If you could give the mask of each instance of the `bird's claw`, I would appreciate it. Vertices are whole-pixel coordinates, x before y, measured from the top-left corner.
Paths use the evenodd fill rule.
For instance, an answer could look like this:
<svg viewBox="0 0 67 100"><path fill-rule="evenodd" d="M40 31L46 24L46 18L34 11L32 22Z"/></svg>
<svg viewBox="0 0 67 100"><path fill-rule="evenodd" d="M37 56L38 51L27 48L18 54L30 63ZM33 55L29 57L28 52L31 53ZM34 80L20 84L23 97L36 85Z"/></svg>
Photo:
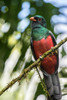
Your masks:
<svg viewBox="0 0 67 100"><path fill-rule="evenodd" d="M54 51L53 47L51 47L52 51Z"/></svg>
<svg viewBox="0 0 67 100"><path fill-rule="evenodd" d="M53 52L51 53L52 55L57 54L58 54L58 50L55 50L55 52L52 46L51 48Z"/></svg>
<svg viewBox="0 0 67 100"><path fill-rule="evenodd" d="M58 54L58 50L54 50L56 51L53 53Z"/></svg>
<svg viewBox="0 0 67 100"><path fill-rule="evenodd" d="M40 57L39 55L40 60L43 60L41 55Z"/></svg>
<svg viewBox="0 0 67 100"><path fill-rule="evenodd" d="M53 52L51 52L51 56L52 55L54 54L54 50L52 46L51 48Z"/></svg>

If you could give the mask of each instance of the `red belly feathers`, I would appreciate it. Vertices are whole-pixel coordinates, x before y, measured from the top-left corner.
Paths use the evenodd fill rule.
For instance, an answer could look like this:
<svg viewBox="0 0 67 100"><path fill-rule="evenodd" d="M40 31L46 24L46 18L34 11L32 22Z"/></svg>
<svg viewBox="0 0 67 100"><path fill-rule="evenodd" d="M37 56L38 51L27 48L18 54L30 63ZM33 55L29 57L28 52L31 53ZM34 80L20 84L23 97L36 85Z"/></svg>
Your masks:
<svg viewBox="0 0 67 100"><path fill-rule="evenodd" d="M50 48L54 46L51 36L49 35L46 39L44 38L40 39L42 40L36 41L34 39L33 43L34 51L37 59L40 58L38 57L42 55L42 54L50 49L52 49ZM46 57L45 57L42 62L42 66L43 70L45 70L48 74L52 74L56 71L55 70L57 63L57 59L56 55L51 55L53 56L50 55Z"/></svg>

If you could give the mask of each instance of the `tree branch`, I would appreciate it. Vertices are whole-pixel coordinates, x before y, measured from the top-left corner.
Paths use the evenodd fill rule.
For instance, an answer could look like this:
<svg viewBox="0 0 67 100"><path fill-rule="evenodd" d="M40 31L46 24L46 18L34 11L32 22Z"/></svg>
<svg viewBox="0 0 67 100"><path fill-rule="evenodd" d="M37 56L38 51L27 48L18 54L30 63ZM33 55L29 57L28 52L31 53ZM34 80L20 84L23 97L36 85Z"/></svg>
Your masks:
<svg viewBox="0 0 67 100"><path fill-rule="evenodd" d="M61 45L67 41L67 37L64 39L60 41L62 42L60 42L55 46L50 49L50 50L45 53L37 60L32 64L25 69L24 70L18 77L14 79L9 83L8 84L8 85L3 88L0 92L0 96L1 95L9 88L18 81L22 79L23 77L24 79L25 74L26 74L30 71L32 71L30 70L36 67L37 67L38 63L42 60L48 55L58 49Z"/></svg>
<svg viewBox="0 0 67 100"><path fill-rule="evenodd" d="M37 67L36 68L36 72L37 70L41 83L42 87L45 93L46 92L45 96L46 94L47 98L49 96L50 98L50 96L49 92L48 92L45 84L42 78L41 77L40 73ZM40 67L40 66L39 65L39 67Z"/></svg>

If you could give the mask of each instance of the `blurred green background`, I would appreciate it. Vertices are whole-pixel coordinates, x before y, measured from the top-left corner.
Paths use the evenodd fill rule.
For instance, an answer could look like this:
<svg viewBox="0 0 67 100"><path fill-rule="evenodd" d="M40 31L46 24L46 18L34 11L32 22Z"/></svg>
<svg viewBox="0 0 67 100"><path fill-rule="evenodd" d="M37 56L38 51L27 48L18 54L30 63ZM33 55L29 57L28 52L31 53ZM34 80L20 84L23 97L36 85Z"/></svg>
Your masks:
<svg viewBox="0 0 67 100"><path fill-rule="evenodd" d="M32 16L37 15L41 15L46 18L47 24L47 28L53 32L56 39L57 43L61 41L65 37L67 37L67 1L59 0L60 1L56 0L0 0L0 90L9 82L14 78L18 76L23 70L25 68L33 62L34 62L34 57L33 59L32 54L30 46L30 41L31 33L30 22L29 18ZM37 73L35 69L32 70L32 71L28 73L27 77L21 80L20 84L20 86L18 82L9 89L1 96L0 95L0 100L38 100L45 100L45 97L44 92L40 83L40 81ZM62 93L67 93L67 55L67 41L64 45L59 48L59 74L62 91ZM65 96L67 95L63 96L62 100L66 100L67 96ZM41 74L42 76L42 73Z"/></svg>

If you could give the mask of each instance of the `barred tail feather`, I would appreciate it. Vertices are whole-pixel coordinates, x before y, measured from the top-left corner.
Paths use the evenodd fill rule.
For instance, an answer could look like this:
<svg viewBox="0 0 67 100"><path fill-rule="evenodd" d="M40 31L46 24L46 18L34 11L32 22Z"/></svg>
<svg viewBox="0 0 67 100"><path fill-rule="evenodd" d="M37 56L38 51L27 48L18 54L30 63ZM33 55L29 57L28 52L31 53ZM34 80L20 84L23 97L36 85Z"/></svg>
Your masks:
<svg viewBox="0 0 67 100"><path fill-rule="evenodd" d="M50 98L49 96L47 100L61 100L61 91L59 79L58 74L58 72L55 73L51 75L46 75L44 74L45 83L48 93L49 91L50 96Z"/></svg>

